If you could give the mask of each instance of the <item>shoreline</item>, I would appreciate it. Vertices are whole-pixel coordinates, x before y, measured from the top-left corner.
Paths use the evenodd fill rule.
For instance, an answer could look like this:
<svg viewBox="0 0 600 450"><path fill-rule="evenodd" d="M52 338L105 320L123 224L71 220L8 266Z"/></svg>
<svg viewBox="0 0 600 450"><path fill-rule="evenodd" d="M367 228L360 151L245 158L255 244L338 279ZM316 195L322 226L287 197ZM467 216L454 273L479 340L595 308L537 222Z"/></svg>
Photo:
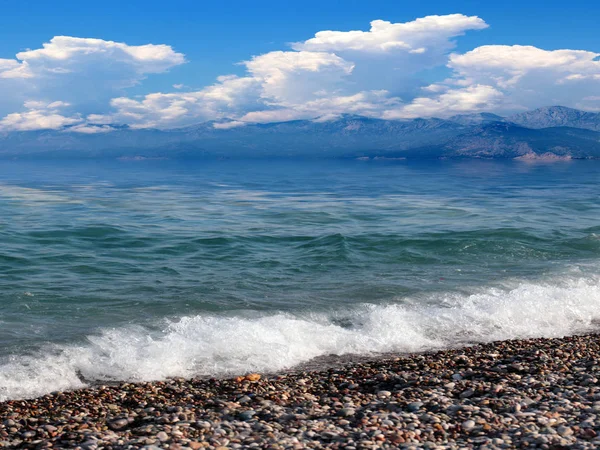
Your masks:
<svg viewBox="0 0 600 450"><path fill-rule="evenodd" d="M189 449L261 448L278 449L325 448L363 449L376 448L564 448L599 448L600 441L600 334L586 334L561 338L502 341L434 352L402 355L395 357L345 359L325 370L294 370L274 375L250 375L227 379L173 379L157 382L123 383L52 394L28 400L10 400L0 404L0 447L15 448L149 449Z"/></svg>

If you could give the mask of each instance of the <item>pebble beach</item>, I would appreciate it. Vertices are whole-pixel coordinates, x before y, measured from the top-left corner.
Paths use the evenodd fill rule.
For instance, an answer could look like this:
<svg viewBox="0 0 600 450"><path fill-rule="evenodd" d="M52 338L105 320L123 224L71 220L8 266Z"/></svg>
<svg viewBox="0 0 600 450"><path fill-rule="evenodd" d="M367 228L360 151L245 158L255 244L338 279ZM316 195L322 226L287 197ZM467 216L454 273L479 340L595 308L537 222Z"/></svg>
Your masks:
<svg viewBox="0 0 600 450"><path fill-rule="evenodd" d="M166 381L97 386L75 391L55 393L34 399L0 402L0 448L158 449L313 449L488 448L594 449L600 447L600 360L600 335L591 334L564 338L504 341L436 352L349 363L324 370L291 372L275 375L245 374L229 379L170 379Z"/></svg>

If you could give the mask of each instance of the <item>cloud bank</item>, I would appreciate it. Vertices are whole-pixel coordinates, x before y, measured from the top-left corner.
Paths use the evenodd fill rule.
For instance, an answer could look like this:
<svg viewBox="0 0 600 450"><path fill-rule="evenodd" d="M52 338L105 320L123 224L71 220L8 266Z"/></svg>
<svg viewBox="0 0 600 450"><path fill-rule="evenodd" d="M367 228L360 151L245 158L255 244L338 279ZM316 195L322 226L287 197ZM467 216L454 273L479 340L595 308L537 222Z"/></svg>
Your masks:
<svg viewBox="0 0 600 450"><path fill-rule="evenodd" d="M600 54L583 50L546 50L530 46L484 45L461 54L454 52L456 39L468 32L483 30L489 25L478 16L452 15L428 16L404 23L374 20L367 31L321 31L305 41L291 44L291 49L274 51L252 57L242 63L246 73L242 76L222 75L215 83L200 90L192 90L173 79L173 92L157 92L138 97L127 96L127 89L143 82L146 77L167 72L172 68L185 63L185 56L167 45L131 45L106 40L56 36L40 48L17 53L15 59L0 59L0 93L6 100L0 110L0 132L68 128L71 132L93 133L110 131L109 124L124 124L137 128L164 128L179 127L212 120L221 128L257 123L302 119L327 120L348 113L388 119L404 119L418 117L447 117L455 114L485 111L507 113L553 104L558 104L590 110L600 110ZM432 72L439 74L440 81L424 83Z"/></svg>
<svg viewBox="0 0 600 450"><path fill-rule="evenodd" d="M139 84L150 74L162 73L185 62L184 55L176 52L168 45L147 45L135 46L98 39L56 36L40 48L17 53L15 59L0 59L0 94L3 98L0 113L6 113L2 109L21 104L21 111L6 115L0 122L3 130L27 130L49 128L58 128L81 121L75 117L106 107L112 98L122 93L125 89ZM54 107L30 107L34 104L60 105L61 113ZM70 117L62 116L67 113Z"/></svg>

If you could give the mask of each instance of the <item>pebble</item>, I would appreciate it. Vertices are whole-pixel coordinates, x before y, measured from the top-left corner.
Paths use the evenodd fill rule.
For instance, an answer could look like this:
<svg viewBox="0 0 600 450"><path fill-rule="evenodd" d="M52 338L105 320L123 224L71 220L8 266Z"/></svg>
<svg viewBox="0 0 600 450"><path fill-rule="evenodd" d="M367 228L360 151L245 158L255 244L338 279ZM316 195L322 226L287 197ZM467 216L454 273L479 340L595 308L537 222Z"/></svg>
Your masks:
<svg viewBox="0 0 600 450"><path fill-rule="evenodd" d="M238 403L243 404L245 404L251 402L251 398L249 396L245 395L238 399Z"/></svg>
<svg viewBox="0 0 600 450"><path fill-rule="evenodd" d="M423 405L423 403L421 402L412 402L407 405L407 410L411 412L415 412L419 410Z"/></svg>
<svg viewBox="0 0 600 450"><path fill-rule="evenodd" d="M128 419L124 418L120 418L122 419L111 420L113 421L108 422L108 426L113 430L121 430L125 428L129 423Z"/></svg>
<svg viewBox="0 0 600 450"><path fill-rule="evenodd" d="M239 413L239 417L240 419L245 421L250 420L253 418L256 413L255 411L251 410L246 410L248 411L243 411Z"/></svg>
<svg viewBox="0 0 600 450"><path fill-rule="evenodd" d="M473 396L474 395L474 391L471 389L469 389L464 391L460 394L461 399L462 398L468 398Z"/></svg>
<svg viewBox="0 0 600 450"><path fill-rule="evenodd" d="M346 417L352 416L356 413L355 409L351 408L344 408L340 410L339 409L338 414L339 416Z"/></svg>
<svg viewBox="0 0 600 450"><path fill-rule="evenodd" d="M472 430L475 426L476 425L474 421L472 420L466 420L461 425L463 430L468 431Z"/></svg>
<svg viewBox="0 0 600 450"><path fill-rule="evenodd" d="M592 334L558 339L516 340L477 345L468 348L350 363L345 366L323 370L288 372L272 376L250 374L231 379L170 379L163 381L100 386L69 392L57 392L35 399L0 402L0 448L67 448L121 450L142 448L150 450L300 449L304 448L361 450L374 449L518 449L527 448L589 450L600 448L600 336Z"/></svg>
<svg viewBox="0 0 600 450"><path fill-rule="evenodd" d="M160 441L162 442L170 440L169 439L169 437L167 433L163 431L156 433L156 438Z"/></svg>
<svg viewBox="0 0 600 450"><path fill-rule="evenodd" d="M252 373L245 376L245 380L253 382L260 380L261 376L260 374L256 373Z"/></svg>
<svg viewBox="0 0 600 450"><path fill-rule="evenodd" d="M573 430L570 427L566 426L563 425L563 426L558 427L557 431L559 435L564 436L562 437L570 436L573 434Z"/></svg>

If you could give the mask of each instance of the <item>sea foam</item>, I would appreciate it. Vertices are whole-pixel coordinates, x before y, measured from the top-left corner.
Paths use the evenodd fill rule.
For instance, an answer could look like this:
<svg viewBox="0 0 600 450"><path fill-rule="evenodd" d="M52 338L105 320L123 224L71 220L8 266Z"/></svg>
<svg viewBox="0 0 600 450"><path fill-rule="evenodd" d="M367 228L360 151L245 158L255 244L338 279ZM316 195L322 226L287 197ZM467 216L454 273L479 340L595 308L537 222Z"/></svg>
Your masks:
<svg viewBox="0 0 600 450"><path fill-rule="evenodd" d="M427 299L403 299L394 304L380 305L364 305L345 311L335 311L328 314L286 314L222 316L213 315L191 316L165 321L157 331L138 326L103 330L87 337L84 343L77 345L53 345L26 355L13 355L0 361L0 400L33 397L54 391L80 388L91 382L156 380L174 376L234 375L252 371L281 371L322 355L373 354L388 352L415 352L513 338L555 337L595 330L600 317L600 280L597 276L555 278L552 282L522 282L503 287L482 288L469 294L431 294Z"/></svg>

